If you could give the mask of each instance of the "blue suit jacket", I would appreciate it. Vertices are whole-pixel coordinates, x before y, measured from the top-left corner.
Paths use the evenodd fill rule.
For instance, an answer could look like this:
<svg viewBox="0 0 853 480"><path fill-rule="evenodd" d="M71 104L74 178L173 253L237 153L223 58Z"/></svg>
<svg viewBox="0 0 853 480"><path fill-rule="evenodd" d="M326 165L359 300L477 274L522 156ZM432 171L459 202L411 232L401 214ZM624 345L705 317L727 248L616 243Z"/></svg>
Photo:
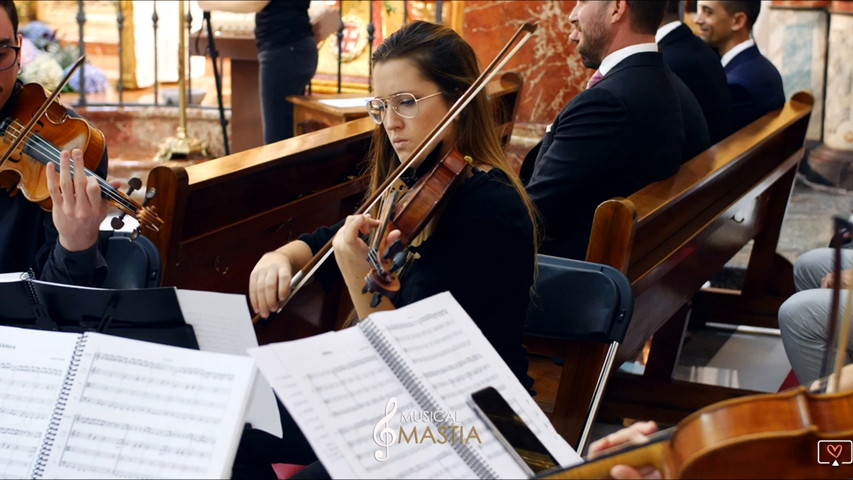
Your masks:
<svg viewBox="0 0 853 480"><path fill-rule="evenodd" d="M733 102L733 122L736 130L745 126L769 112L783 107L785 100L782 79L778 71L773 64L760 53L757 47L753 46L736 55L726 66L725 71Z"/></svg>
<svg viewBox="0 0 853 480"><path fill-rule="evenodd" d="M598 84L576 95L560 113L539 145L527 158L525 167L532 165L532 173L527 184L527 190L542 216L545 232L541 251L548 254L581 259L585 257L594 211L599 204L609 198L628 195L655 181L669 177L677 171L681 163L685 141L683 105L695 107L694 115L705 129L705 143L707 132L699 105L691 96L683 103L674 84L682 82L664 65L661 53L640 53L630 56L615 66Z"/></svg>
<svg viewBox="0 0 853 480"><path fill-rule="evenodd" d="M661 39L658 44L665 63L686 85L694 95L701 107L708 126L711 144L715 144L733 132L731 97L725 73L722 67L719 56L700 38L693 34L688 26L681 24Z"/></svg>

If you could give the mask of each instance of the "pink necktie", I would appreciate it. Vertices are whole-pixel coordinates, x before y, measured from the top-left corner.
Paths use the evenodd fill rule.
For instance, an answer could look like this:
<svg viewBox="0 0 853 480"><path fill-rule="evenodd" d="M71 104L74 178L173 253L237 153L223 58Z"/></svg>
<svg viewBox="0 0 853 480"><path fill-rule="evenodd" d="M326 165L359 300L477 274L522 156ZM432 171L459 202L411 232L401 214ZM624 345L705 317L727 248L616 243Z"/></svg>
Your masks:
<svg viewBox="0 0 853 480"><path fill-rule="evenodd" d="M589 80L586 86L587 89L590 88L600 81L603 77L603 76L598 69L597 69Z"/></svg>

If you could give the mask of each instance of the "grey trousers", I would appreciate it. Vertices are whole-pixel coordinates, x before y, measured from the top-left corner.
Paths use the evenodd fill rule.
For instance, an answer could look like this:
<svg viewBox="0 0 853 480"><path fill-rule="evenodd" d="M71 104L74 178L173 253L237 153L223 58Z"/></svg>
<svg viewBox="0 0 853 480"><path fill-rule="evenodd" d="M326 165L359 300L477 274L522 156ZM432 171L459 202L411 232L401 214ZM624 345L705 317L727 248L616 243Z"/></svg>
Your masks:
<svg viewBox="0 0 853 480"><path fill-rule="evenodd" d="M820 288L821 279L828 273L832 271L834 250L830 248L819 248L808 252L798 258L794 266L794 280L798 292L785 301L780 309L778 317L784 347L788 358L801 384L808 385L821 376L821 366L825 355L830 334L828 327L831 304L832 289ZM841 269L850 269L853 264L853 250L841 250ZM839 317L843 316L848 291L842 289L840 298ZM853 334L847 349L847 363L853 362ZM830 371L835 362L834 358L829 360Z"/></svg>

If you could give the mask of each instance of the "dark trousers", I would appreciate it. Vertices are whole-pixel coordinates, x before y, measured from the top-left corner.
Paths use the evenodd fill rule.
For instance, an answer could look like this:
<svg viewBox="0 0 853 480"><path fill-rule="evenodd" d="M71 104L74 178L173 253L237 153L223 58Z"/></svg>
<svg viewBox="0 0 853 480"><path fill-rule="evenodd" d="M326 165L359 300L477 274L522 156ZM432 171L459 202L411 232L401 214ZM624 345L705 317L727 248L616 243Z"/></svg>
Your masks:
<svg viewBox="0 0 853 480"><path fill-rule="evenodd" d="M286 45L259 45L258 49L260 93L265 145L294 136L293 105L285 98L290 95L302 95L307 85L316 72L318 60L318 52L314 37L310 36Z"/></svg>

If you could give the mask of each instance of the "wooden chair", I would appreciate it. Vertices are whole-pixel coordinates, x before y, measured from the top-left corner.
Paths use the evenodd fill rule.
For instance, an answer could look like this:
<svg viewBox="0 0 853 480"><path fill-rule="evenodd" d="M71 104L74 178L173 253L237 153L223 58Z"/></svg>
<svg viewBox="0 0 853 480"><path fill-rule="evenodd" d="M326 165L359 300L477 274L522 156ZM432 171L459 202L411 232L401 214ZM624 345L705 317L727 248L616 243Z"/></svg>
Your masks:
<svg viewBox="0 0 853 480"><path fill-rule="evenodd" d="M804 153L804 138L813 103L812 95L800 91L779 111L771 112L684 164L673 177L654 183L627 197L604 201L596 210L586 260L611 266L623 272L630 281L635 300L633 318L616 357L616 364L635 358L647 340L654 336L643 376L620 373L611 374L600 413L607 418L630 417L674 423L695 410L712 403L753 392L735 389L675 381L671 379L691 308L696 319L721 318L731 323L774 326L779 304L793 292L792 265L775 252L783 218L799 162ZM586 342L585 361L563 367L559 388L583 399L593 399L598 374L602 371L607 349L604 345ZM744 287L741 291L700 291L702 286L750 240L753 244ZM562 435L577 439L584 411L566 412L573 420L551 417ZM574 345L565 348L567 358L574 358Z"/></svg>

